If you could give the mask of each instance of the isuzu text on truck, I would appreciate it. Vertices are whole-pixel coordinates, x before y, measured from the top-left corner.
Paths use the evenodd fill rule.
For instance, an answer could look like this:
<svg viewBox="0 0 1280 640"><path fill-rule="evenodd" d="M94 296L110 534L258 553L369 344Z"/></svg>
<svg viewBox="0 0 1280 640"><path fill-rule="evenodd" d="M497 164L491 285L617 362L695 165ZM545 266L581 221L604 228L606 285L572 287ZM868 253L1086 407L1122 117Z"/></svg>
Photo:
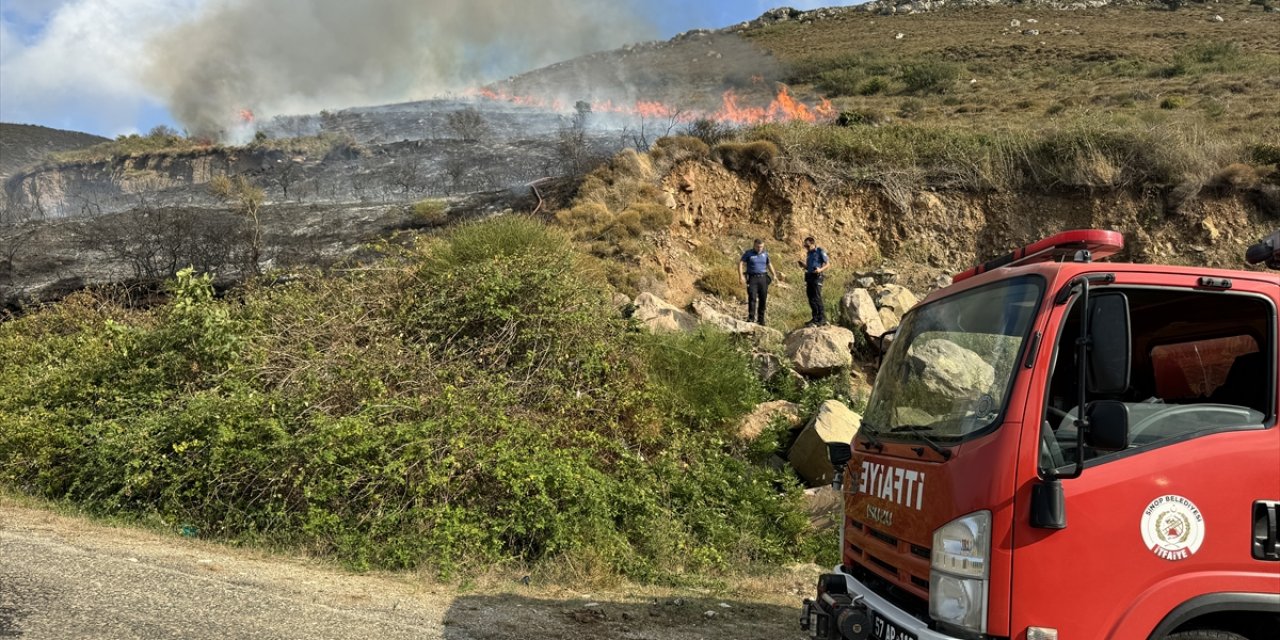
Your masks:
<svg viewBox="0 0 1280 640"><path fill-rule="evenodd" d="M840 566L820 579L816 599L806 601L801 625L814 637L834 640L1065 639L1273 640L1280 637L1280 545L1277 541L1277 504L1280 500L1280 430L1277 426L1277 344L1280 277L1272 273L1097 262L1122 250L1123 238L1112 231L1074 231L1049 238L967 272L906 315L884 358L860 430L852 445L832 445L832 460L845 493ZM1249 250L1249 260L1280 266L1279 234Z"/></svg>

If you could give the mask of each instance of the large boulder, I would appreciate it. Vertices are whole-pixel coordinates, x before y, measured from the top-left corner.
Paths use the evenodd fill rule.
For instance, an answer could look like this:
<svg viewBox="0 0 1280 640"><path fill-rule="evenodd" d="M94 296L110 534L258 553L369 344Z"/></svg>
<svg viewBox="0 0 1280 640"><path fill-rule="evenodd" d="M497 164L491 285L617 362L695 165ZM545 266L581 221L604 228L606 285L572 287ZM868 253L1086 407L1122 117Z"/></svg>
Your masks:
<svg viewBox="0 0 1280 640"><path fill-rule="evenodd" d="M817 413L800 434L788 453L788 459L791 465L810 487L814 487L832 483L833 471L828 454L827 443L851 443L856 435L861 423L861 417L839 401L829 400L821 405Z"/></svg>
<svg viewBox="0 0 1280 640"><path fill-rule="evenodd" d="M853 361L852 351L854 340L853 332L845 328L833 326L822 326L802 329L791 333L786 338L784 344L785 355L791 360L796 371L805 376L819 376L828 375L851 365Z"/></svg>
<svg viewBox="0 0 1280 640"><path fill-rule="evenodd" d="M843 297L841 303L841 308L844 319L853 327L863 331L871 338L878 338L888 330L884 325L874 300L868 290L861 288L856 288L846 293Z"/></svg>
<svg viewBox="0 0 1280 640"><path fill-rule="evenodd" d="M949 340L938 338L919 344L912 345L907 355L907 364L914 378L937 402L921 404L950 404L953 400L979 397L990 392L994 382L995 369L977 354Z"/></svg>
<svg viewBox="0 0 1280 640"><path fill-rule="evenodd" d="M896 330L899 326L901 321L899 316L891 309L887 307L883 307L878 310L879 317L886 331L891 331Z"/></svg>
<svg viewBox="0 0 1280 640"><path fill-rule="evenodd" d="M651 330L657 332L688 332L696 330L698 322L694 316L666 302L652 293L645 292L639 295L634 302L634 310L633 317L643 323Z"/></svg>
<svg viewBox="0 0 1280 640"><path fill-rule="evenodd" d="M801 407L797 404L782 400L765 403L757 406L753 411L743 418L739 425L738 436L745 441L755 441L775 420L784 419L789 427L793 429L799 427L802 422Z"/></svg>
<svg viewBox="0 0 1280 640"><path fill-rule="evenodd" d="M708 300L697 300L692 305L694 313L701 322L731 334L748 336L757 344L779 344L784 337L780 331L761 325L736 318L717 309Z"/></svg>
<svg viewBox="0 0 1280 640"><path fill-rule="evenodd" d="M894 284L886 284L877 291L875 302L878 307L891 309L896 315L901 316L919 303L916 296L904 287Z"/></svg>

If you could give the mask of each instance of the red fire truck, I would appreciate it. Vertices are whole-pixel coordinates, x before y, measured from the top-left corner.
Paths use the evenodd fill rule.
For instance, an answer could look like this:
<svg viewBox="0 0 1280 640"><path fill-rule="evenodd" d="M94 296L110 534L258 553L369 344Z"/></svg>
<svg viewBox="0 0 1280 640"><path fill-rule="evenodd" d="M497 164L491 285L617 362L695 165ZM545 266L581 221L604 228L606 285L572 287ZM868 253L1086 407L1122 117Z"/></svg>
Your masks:
<svg viewBox="0 0 1280 640"><path fill-rule="evenodd" d="M882 363L859 433L851 445L831 445L832 461L845 494L841 565L819 579L816 599L806 600L801 625L812 637L835 640L1066 639L1274 640L1280 637L1280 542L1276 541L1280 488L1280 428L1277 423L1280 276L1263 272L1095 262L1123 250L1120 233L1089 230L1063 233L968 271L906 315ZM1249 250L1248 259L1280 267L1279 234Z"/></svg>

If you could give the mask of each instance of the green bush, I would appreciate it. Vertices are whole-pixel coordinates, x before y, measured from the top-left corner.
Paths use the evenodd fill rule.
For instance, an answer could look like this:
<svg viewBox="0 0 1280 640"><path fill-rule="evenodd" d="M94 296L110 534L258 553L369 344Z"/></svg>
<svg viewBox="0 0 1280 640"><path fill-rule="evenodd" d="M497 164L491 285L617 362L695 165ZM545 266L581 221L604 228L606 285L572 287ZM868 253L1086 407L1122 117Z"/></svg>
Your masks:
<svg viewBox="0 0 1280 640"><path fill-rule="evenodd" d="M865 72L857 68L845 68L823 72L819 77L815 87L827 96L832 98L845 96L862 95L861 90L865 85L866 77Z"/></svg>
<svg viewBox="0 0 1280 640"><path fill-rule="evenodd" d="M208 538L291 548L338 558L355 567L430 568L444 573L512 561L548 567L572 563L641 580L671 581L686 573L809 560L814 549L795 480L752 463L727 444L733 423L763 394L750 372L748 356L727 335L651 336L619 317L566 236L532 219L511 216L465 226L389 258L387 264L335 278L312 273L272 287L250 286L224 299L215 298L207 280L187 272L177 278L169 304L142 312L85 294L0 324L0 425L0 484L30 494L77 503L88 511L193 527Z"/></svg>
<svg viewBox="0 0 1280 640"><path fill-rule="evenodd" d="M907 92L919 94L929 94L944 93L950 90L958 79L961 72L960 66L953 63L931 61L912 64L908 65L902 69L899 78L906 86Z"/></svg>
<svg viewBox="0 0 1280 640"><path fill-rule="evenodd" d="M444 223L447 219L448 206L446 202L438 199L426 199L414 204L411 209L415 220L420 224L431 226L435 226Z"/></svg>
<svg viewBox="0 0 1280 640"><path fill-rule="evenodd" d="M886 92L888 89L888 81L881 77L877 76L869 79L858 88L857 95L867 96L871 96Z"/></svg>
<svg viewBox="0 0 1280 640"><path fill-rule="evenodd" d="M1185 100L1179 96L1170 96L1163 99L1160 104L1160 109L1173 110L1181 108L1185 104Z"/></svg>

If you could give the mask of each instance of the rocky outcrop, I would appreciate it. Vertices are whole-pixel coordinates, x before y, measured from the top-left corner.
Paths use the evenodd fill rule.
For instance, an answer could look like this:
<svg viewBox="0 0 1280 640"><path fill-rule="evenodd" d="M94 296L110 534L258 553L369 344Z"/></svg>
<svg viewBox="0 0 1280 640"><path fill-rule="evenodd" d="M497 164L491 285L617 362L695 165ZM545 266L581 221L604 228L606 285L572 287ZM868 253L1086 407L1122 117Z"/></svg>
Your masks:
<svg viewBox="0 0 1280 640"><path fill-rule="evenodd" d="M705 299L695 300L692 306L694 314L703 323L730 334L748 336L757 344L778 344L782 342L783 335L780 331L765 326L735 318L719 310L709 301Z"/></svg>
<svg viewBox="0 0 1280 640"><path fill-rule="evenodd" d="M931 406L950 404L954 400L977 397L989 393L994 382L995 369L976 353L949 340L939 338L912 345L907 355L907 364L915 380L935 401L919 404Z"/></svg>
<svg viewBox="0 0 1280 640"><path fill-rule="evenodd" d="M861 424L861 417L839 401L829 400L821 405L818 412L796 439L787 456L790 464L809 486L814 487L832 483L833 469L828 454L827 443L851 443Z"/></svg>
<svg viewBox="0 0 1280 640"><path fill-rule="evenodd" d="M820 376L827 375L852 365L853 359L852 352L854 340L853 332L842 327L830 326L806 328L793 332L786 337L784 345L785 353L798 373L808 376Z"/></svg>
<svg viewBox="0 0 1280 640"><path fill-rule="evenodd" d="M633 317L654 332L672 332L695 331L699 321L692 315L670 304L653 294L647 292L639 295L633 303L634 308Z"/></svg>
<svg viewBox="0 0 1280 640"><path fill-rule="evenodd" d="M764 403L758 406L741 421L738 428L738 437L745 441L754 441L776 420L784 420L790 428L797 428L802 422L801 407L797 404L782 400Z"/></svg>

